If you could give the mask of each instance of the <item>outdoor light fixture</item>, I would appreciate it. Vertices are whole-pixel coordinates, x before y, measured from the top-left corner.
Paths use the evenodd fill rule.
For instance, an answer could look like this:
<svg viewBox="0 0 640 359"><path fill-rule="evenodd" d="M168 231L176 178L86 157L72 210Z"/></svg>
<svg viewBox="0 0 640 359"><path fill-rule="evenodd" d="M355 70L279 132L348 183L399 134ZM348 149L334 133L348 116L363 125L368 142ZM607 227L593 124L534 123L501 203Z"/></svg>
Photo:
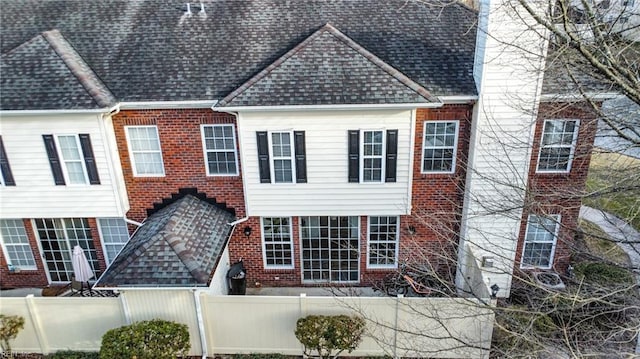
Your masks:
<svg viewBox="0 0 640 359"><path fill-rule="evenodd" d="M414 235L416 234L416 230L415 226L408 226L408 230L409 234Z"/></svg>
<svg viewBox="0 0 640 359"><path fill-rule="evenodd" d="M492 298L496 298L498 291L499 293L500 288L497 284L493 284L490 288L491 290L491 296Z"/></svg>
<svg viewBox="0 0 640 359"><path fill-rule="evenodd" d="M243 231L244 235L247 237L249 237L250 236L252 232L252 228L248 226L246 226Z"/></svg>

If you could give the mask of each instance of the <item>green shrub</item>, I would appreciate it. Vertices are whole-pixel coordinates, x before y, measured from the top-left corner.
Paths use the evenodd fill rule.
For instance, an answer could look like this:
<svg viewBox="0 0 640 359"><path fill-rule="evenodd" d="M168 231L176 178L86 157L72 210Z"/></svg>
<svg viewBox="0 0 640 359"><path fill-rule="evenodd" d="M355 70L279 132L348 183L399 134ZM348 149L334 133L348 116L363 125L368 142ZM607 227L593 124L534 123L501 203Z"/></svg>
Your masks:
<svg viewBox="0 0 640 359"><path fill-rule="evenodd" d="M175 358L179 355L186 355L190 347L189 334L187 325L158 319L136 323L107 331L102 338L102 342L100 350L100 359L130 359L135 357L137 359L170 359Z"/></svg>
<svg viewBox="0 0 640 359"><path fill-rule="evenodd" d="M46 359L99 359L99 352L88 352L78 351L66 350L64 351L59 351L55 353L45 356Z"/></svg>
<svg viewBox="0 0 640 359"><path fill-rule="evenodd" d="M285 359L288 357L284 355L276 353L253 353L249 354L236 354L232 355L232 359Z"/></svg>
<svg viewBox="0 0 640 359"><path fill-rule="evenodd" d="M8 315L0 314L0 346L3 352L8 354L10 358L13 358L11 350L10 341L16 338L19 332L23 329L25 321L23 317L16 315Z"/></svg>
<svg viewBox="0 0 640 359"><path fill-rule="evenodd" d="M585 281L592 282L604 285L618 284L627 285L634 283L633 275L627 270L619 266L600 262L582 262L575 265L575 272L579 278L584 278Z"/></svg>
<svg viewBox="0 0 640 359"><path fill-rule="evenodd" d="M365 322L363 318L355 316L340 315L334 316L311 315L297 320L295 334L297 338L303 345L305 355L310 356L312 351L316 351L321 358L337 357L342 352L346 349L349 353L355 350L361 341L365 326Z"/></svg>

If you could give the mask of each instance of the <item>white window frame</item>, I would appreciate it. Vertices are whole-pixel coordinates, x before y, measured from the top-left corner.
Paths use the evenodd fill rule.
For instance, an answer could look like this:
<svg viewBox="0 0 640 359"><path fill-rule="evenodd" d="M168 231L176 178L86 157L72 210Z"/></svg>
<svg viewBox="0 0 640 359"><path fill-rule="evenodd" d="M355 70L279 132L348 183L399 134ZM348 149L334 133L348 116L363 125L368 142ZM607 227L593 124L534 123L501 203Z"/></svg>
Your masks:
<svg viewBox="0 0 640 359"><path fill-rule="evenodd" d="M536 173L569 173L572 167L572 163L575 155L575 152L580 125L580 121L577 119L548 119L544 120L540 138L536 168ZM556 144L544 146L545 129L548 123L553 122L567 122L569 121L575 122L574 130L571 143L570 145L562 144L558 145ZM569 148L570 150L566 168L565 170L547 169L540 169L541 160L543 148Z"/></svg>
<svg viewBox="0 0 640 359"><path fill-rule="evenodd" d="M281 185L295 184L296 182L295 150L294 141L294 135L293 131L269 131L268 134L269 154L270 160L270 167L271 183ZM285 133L289 135L290 143L289 141L290 152L290 157L275 156L273 150L273 146L272 135L275 134L285 134ZM289 160L291 163L291 175L292 179L291 182L277 182L275 174L275 160Z"/></svg>
<svg viewBox="0 0 640 359"><path fill-rule="evenodd" d="M78 134L55 134L54 136L56 147L60 161L65 182L67 186L80 186L89 184L88 172L86 167L85 158L79 138ZM73 137L75 140L77 152L79 156L79 160L69 160L65 159L60 141L60 137ZM80 162L83 171L84 183L72 183L67 165L68 162Z"/></svg>
<svg viewBox="0 0 640 359"><path fill-rule="evenodd" d="M386 130L380 129L365 129L360 131L360 140L359 149L361 156L360 155L359 172L359 179L361 184L372 183L376 184L381 183L385 183L386 168L385 164L386 158ZM382 140L381 142L382 146L380 155L365 155L364 147L365 145L365 133L369 132L381 132L382 136ZM380 163L381 175L380 180L376 181L365 180L364 176L365 166L365 159L380 159Z"/></svg>
<svg viewBox="0 0 640 359"><path fill-rule="evenodd" d="M101 239L101 244L106 264L109 266L117 256L122 249L127 243L131 236L128 231L127 224L123 218L97 218L99 234ZM103 229L103 225L106 226L103 222L105 220L120 220L124 223L124 227L127 232L127 241L123 242L111 242L107 243L105 240L106 236L105 232ZM110 258L109 253L107 249L108 246L117 246L121 244L122 246L113 258ZM114 227L112 226L109 224L110 227Z"/></svg>
<svg viewBox="0 0 640 359"><path fill-rule="evenodd" d="M523 242L522 251L520 259L520 267L523 269L532 269L536 268L541 269L551 269L553 266L557 241L561 225L561 215L557 214L551 214L547 215L539 214L530 214L527 219L527 226L525 232L525 236ZM524 256L526 251L526 247L528 243L551 243L551 251L548 266L541 266L526 264L524 260ZM533 218L551 219L555 224L553 235L553 242L545 241L527 241L529 235L530 229L530 225L535 222L536 223L540 223Z"/></svg>
<svg viewBox="0 0 640 359"><path fill-rule="evenodd" d="M238 155L235 131L235 126L232 124L201 124L201 134L204 157L205 168L207 176L235 176L239 175L238 159ZM208 149L206 143L205 128L211 128L213 129L217 127L230 127L233 141L233 150L225 149ZM229 153L233 152L235 161L235 172L221 173L211 173L209 168L208 153ZM214 137L211 138L215 141L215 129L214 132Z"/></svg>
<svg viewBox="0 0 640 359"><path fill-rule="evenodd" d="M132 126L125 126L125 136L127 141L128 151L130 159L132 170L134 177L164 177L165 173L164 162L160 137L158 127L155 125L136 125ZM158 151L152 151L148 150L142 151L133 151L130 138L129 129L133 128L154 128L155 130L158 147ZM159 153L162 169L162 173L146 174L139 174L137 170L136 161L135 163L134 153L144 153Z"/></svg>
<svg viewBox="0 0 640 359"><path fill-rule="evenodd" d="M367 256L366 260L367 268L376 269L394 269L398 267L399 246L400 240L400 216L367 216ZM396 236L395 241L386 240L384 241L378 241L372 242L371 237L372 232L371 229L371 217L384 218L389 218L396 217ZM395 252L394 257L393 264L371 264L370 260L372 259L371 243L395 243Z"/></svg>
<svg viewBox="0 0 640 359"><path fill-rule="evenodd" d="M421 161L420 165L422 174L451 174L455 173L456 169L457 151L459 136L460 120L429 120L423 122L421 157ZM427 123L451 123L455 124L454 141L453 146L427 146L426 135ZM425 170L425 151L428 149L449 149L452 148L452 161L451 170L447 171L443 171Z"/></svg>
<svg viewBox="0 0 640 359"><path fill-rule="evenodd" d="M261 231L261 237L262 249L263 265L264 269L292 269L295 267L294 250L293 230L292 217L260 217ZM267 264L267 253L265 237L265 233L264 226L265 225L264 218L272 218L287 219L288 223L289 231L289 240L287 241L283 240L279 241L270 241L269 244L288 244L290 247L290 255L291 265L271 265Z"/></svg>
<svg viewBox="0 0 640 359"><path fill-rule="evenodd" d="M18 230L22 229L22 233L18 233L18 239L22 242L20 243L7 243L0 230L0 242L2 246L3 253L7 263L12 265L16 268L22 270L37 270L37 264L35 260L35 256L33 254L33 250L30 245L28 235L22 219L0 219L0 227L4 227L5 221L14 221L14 223L19 223L20 226L15 226ZM26 247L29 251L21 251L24 253L30 253L31 255L30 261L34 264L32 265L25 265L14 263L15 258L11 258L9 254L8 247ZM22 243L23 239L25 243Z"/></svg>

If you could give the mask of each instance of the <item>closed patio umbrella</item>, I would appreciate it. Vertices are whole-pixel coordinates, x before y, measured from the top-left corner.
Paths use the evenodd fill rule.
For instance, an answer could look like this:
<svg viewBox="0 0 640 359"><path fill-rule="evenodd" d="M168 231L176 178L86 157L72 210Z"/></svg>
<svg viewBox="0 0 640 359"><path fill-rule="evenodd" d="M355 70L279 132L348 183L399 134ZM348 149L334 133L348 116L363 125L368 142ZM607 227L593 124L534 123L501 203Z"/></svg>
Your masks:
<svg viewBox="0 0 640 359"><path fill-rule="evenodd" d="M72 259L72 265L74 273L75 280L81 283L83 286L86 281L87 284L87 288L90 289L88 281L94 276L93 271L86 257L83 249L78 244L74 248Z"/></svg>

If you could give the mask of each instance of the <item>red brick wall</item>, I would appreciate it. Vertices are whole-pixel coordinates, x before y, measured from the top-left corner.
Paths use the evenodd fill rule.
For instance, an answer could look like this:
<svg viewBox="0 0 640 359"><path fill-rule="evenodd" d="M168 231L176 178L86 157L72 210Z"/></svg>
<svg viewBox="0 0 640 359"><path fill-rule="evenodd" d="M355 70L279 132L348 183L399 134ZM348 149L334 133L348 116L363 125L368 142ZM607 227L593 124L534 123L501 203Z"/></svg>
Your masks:
<svg viewBox="0 0 640 359"><path fill-rule="evenodd" d="M31 220L24 218L23 223L36 264L38 270L22 270L17 273L10 273L7 266L8 266L7 260L5 257L4 251L0 251L0 288L42 287L46 286L48 284L48 280L44 270L44 266L38 246L36 236L33 230Z"/></svg>
<svg viewBox="0 0 640 359"><path fill-rule="evenodd" d="M542 103L540 108L535 131L534 143L530 161L528 195L521 226L515 265L519 268L526 229L526 221L529 214L561 214L561 224L555 252L553 269L564 274L570 259L570 249L573 244L581 200L585 186L597 124L596 115L588 105L574 104ZM562 119L580 119L574 159L569 173L536 173L539 152L544 120L553 118Z"/></svg>

